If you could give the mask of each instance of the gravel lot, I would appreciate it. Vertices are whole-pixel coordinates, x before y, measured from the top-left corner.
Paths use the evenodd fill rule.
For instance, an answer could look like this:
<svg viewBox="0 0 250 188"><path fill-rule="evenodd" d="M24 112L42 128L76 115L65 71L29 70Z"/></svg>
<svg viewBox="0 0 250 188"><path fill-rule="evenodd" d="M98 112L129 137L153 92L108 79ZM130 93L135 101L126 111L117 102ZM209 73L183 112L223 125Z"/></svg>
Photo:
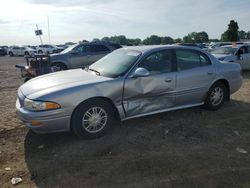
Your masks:
<svg viewBox="0 0 250 188"><path fill-rule="evenodd" d="M15 116L15 105L17 89L22 83L19 70L14 67L15 64L21 64L25 62L22 57L0 57L0 177L0 187L12 187L10 180L14 177L22 177L22 182L15 187L136 187L192 187L250 187L250 72L244 72L244 82L242 88L232 96L232 100L226 103L223 108L215 112L207 111L200 107L164 113L126 121L114 127L107 136L94 140L80 140L70 133L39 135L30 132ZM244 148L248 153L241 153Z"/></svg>

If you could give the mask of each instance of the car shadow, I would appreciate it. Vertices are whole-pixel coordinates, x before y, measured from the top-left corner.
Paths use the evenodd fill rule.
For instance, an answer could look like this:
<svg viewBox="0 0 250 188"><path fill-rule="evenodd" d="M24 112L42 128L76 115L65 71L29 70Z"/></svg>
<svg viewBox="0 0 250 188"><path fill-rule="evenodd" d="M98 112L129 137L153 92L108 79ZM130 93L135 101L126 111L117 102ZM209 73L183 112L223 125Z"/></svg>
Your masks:
<svg viewBox="0 0 250 188"><path fill-rule="evenodd" d="M233 130L245 130L246 126L245 121L250 119L246 112L250 109L249 103L245 103L240 101L232 100L219 110L214 112L205 110L200 107L163 113L130 120L123 122L118 126L114 126L112 130L104 137L92 140L81 140L77 138L71 133L60 133L41 135L36 134L31 131L28 132L25 139L25 160L30 173L31 180L39 187L125 187L129 185L133 187L138 187L140 185L146 185L149 180L153 182L157 185L163 179L158 179L163 175L166 177L170 176L177 177L187 171L191 175L195 170L196 159L194 152L199 148L204 148L208 150L200 155L211 155L218 150L213 149L220 143L235 142L233 135ZM212 158L204 160L207 164L211 164L211 168L220 165ZM226 160L223 153L215 155L219 162ZM188 170L186 168L189 163L195 166ZM191 188L194 182L190 181L189 181ZM192 158L186 157L190 155L194 155ZM242 125L238 122L242 120ZM201 167L197 167L198 172Z"/></svg>
<svg viewBox="0 0 250 188"><path fill-rule="evenodd" d="M250 79L250 70L244 70L243 73L243 78L246 79Z"/></svg>

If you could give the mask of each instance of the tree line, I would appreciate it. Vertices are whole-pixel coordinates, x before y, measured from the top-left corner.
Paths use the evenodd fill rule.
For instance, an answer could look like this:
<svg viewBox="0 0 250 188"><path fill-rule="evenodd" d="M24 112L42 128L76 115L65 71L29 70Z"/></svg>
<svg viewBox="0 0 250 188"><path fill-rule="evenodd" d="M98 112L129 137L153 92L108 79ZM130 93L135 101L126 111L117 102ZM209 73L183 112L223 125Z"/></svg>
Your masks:
<svg viewBox="0 0 250 188"><path fill-rule="evenodd" d="M112 42L117 43L121 45L131 45L135 46L143 44L146 45L155 45L164 44L185 43L200 43L217 42L221 41L226 42L226 41L231 42L235 42L241 39L250 39L250 31L247 32L242 30L239 31L238 23L232 19L228 25L228 29L221 35L221 39L210 39L208 34L204 31L198 32L193 32L189 33L185 36L183 38L179 38L173 39L172 37L168 36L162 36L152 35L143 40L139 38L131 39L128 38L124 35L115 36L107 37L107 36L100 39L95 38L93 41L101 41Z"/></svg>

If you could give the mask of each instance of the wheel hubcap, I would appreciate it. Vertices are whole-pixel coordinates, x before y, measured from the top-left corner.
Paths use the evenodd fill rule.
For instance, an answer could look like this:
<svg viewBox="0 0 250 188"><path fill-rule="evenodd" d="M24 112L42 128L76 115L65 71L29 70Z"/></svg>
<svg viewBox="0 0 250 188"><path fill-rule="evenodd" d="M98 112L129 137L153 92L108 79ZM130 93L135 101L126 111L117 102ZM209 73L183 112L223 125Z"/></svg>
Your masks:
<svg viewBox="0 0 250 188"><path fill-rule="evenodd" d="M85 130L90 133L94 133L98 132L104 128L107 122L107 114L105 110L103 108L99 107L92 107L88 111L87 110L83 116L82 121L82 125Z"/></svg>
<svg viewBox="0 0 250 188"><path fill-rule="evenodd" d="M210 98L211 103L215 106L219 105L222 101L223 99L223 92L222 88L218 87L216 87L212 92Z"/></svg>

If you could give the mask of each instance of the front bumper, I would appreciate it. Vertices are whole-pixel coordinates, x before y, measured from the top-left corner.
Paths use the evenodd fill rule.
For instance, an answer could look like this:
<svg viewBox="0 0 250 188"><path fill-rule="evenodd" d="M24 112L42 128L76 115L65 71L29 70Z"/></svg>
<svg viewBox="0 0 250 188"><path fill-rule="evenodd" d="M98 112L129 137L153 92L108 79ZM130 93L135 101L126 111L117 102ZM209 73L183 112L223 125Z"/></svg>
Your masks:
<svg viewBox="0 0 250 188"><path fill-rule="evenodd" d="M22 120L29 128L31 128L34 132L41 133L64 132L69 131L70 131L70 116L64 115L65 111L62 109L53 110L49 111L35 112L28 111L23 108L20 104L19 99L17 99L16 103L17 115L21 121ZM42 125L35 125L37 126L32 125L32 122L38 122Z"/></svg>

